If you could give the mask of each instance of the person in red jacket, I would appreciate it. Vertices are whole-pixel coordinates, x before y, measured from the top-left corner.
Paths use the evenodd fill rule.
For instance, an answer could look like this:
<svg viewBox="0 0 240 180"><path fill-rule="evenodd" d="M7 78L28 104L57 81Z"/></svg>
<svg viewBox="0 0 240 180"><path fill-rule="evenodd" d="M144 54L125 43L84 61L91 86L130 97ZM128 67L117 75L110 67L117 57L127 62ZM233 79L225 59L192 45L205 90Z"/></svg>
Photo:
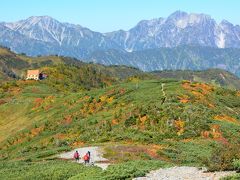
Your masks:
<svg viewBox="0 0 240 180"><path fill-rule="evenodd" d="M80 157L78 152L77 150L74 154L74 159L78 162Z"/></svg>
<svg viewBox="0 0 240 180"><path fill-rule="evenodd" d="M90 158L89 153L86 153L83 158L84 160L85 166L88 162L89 164Z"/></svg>

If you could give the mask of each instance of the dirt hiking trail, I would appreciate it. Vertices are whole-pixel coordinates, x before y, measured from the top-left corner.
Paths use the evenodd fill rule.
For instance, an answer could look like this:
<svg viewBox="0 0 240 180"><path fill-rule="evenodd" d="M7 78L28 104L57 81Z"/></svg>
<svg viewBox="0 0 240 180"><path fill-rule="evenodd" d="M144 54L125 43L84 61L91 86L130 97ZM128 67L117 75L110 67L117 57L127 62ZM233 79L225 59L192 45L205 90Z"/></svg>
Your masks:
<svg viewBox="0 0 240 180"><path fill-rule="evenodd" d="M173 167L155 170L150 172L144 177L140 177L133 179L136 180L220 180L221 178L235 174L236 172L232 171L216 172L206 172L206 169L201 169L194 167L180 166L182 167ZM109 160L103 157L103 149L100 147L95 146L93 147L87 147L77 148L71 151L63 153L58 156L59 158L64 159L75 161L76 163L84 163L83 158L84 154L85 155L89 150L91 154L90 163L88 164L92 164L101 168L105 171L109 165L110 165ZM73 159L74 154L77 150L78 151L80 156L80 160L77 162Z"/></svg>
<svg viewBox="0 0 240 180"><path fill-rule="evenodd" d="M104 171L110 164L107 159L103 157L103 152L101 148L99 147L84 147L82 148L78 148L71 151L60 154L58 157L62 159L66 159L76 161L73 158L75 152L78 151L80 156L80 160L76 163L84 163L83 158L84 154L85 155L89 150L91 155L90 158L90 164L94 164L96 166L101 167Z"/></svg>
<svg viewBox="0 0 240 180"><path fill-rule="evenodd" d="M207 169L201 170L195 167L188 167L184 166L182 167L174 167L152 171L149 173L144 177L140 177L133 179L136 180L220 180L220 178L224 178L223 177L235 174L235 172L234 171L218 172L203 172Z"/></svg>

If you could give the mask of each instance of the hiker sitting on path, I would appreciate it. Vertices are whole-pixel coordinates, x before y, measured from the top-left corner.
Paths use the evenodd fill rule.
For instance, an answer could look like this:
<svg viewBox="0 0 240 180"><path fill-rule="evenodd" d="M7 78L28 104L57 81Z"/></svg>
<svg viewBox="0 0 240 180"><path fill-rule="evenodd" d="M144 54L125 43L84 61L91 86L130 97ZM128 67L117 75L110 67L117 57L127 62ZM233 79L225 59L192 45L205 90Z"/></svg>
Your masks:
<svg viewBox="0 0 240 180"><path fill-rule="evenodd" d="M74 158L78 163L80 156L79 158L79 154L77 150L74 154Z"/></svg>

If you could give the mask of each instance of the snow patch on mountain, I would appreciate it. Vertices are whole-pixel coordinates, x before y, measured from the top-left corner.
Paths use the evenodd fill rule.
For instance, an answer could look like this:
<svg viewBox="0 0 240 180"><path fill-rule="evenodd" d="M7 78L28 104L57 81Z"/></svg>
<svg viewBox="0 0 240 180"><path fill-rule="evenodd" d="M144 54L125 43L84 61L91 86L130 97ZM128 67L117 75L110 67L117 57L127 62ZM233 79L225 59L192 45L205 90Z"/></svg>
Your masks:
<svg viewBox="0 0 240 180"><path fill-rule="evenodd" d="M221 48L225 48L225 34L221 31L218 37L218 41L215 43L217 43L217 47Z"/></svg>
<svg viewBox="0 0 240 180"><path fill-rule="evenodd" d="M125 50L128 52L133 52L133 48L126 48Z"/></svg>
<svg viewBox="0 0 240 180"><path fill-rule="evenodd" d="M130 33L128 32L127 31L125 37L124 41L124 45L126 48L126 43L129 38Z"/></svg>

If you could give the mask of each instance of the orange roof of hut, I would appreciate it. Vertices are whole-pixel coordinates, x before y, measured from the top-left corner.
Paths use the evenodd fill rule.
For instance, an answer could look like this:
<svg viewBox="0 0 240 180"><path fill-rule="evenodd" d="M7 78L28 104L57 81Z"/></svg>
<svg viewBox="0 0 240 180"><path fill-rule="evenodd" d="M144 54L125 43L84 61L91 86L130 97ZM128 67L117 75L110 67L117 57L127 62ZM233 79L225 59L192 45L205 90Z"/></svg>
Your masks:
<svg viewBox="0 0 240 180"><path fill-rule="evenodd" d="M28 70L27 73L27 79L38 79L39 78L40 70Z"/></svg>

